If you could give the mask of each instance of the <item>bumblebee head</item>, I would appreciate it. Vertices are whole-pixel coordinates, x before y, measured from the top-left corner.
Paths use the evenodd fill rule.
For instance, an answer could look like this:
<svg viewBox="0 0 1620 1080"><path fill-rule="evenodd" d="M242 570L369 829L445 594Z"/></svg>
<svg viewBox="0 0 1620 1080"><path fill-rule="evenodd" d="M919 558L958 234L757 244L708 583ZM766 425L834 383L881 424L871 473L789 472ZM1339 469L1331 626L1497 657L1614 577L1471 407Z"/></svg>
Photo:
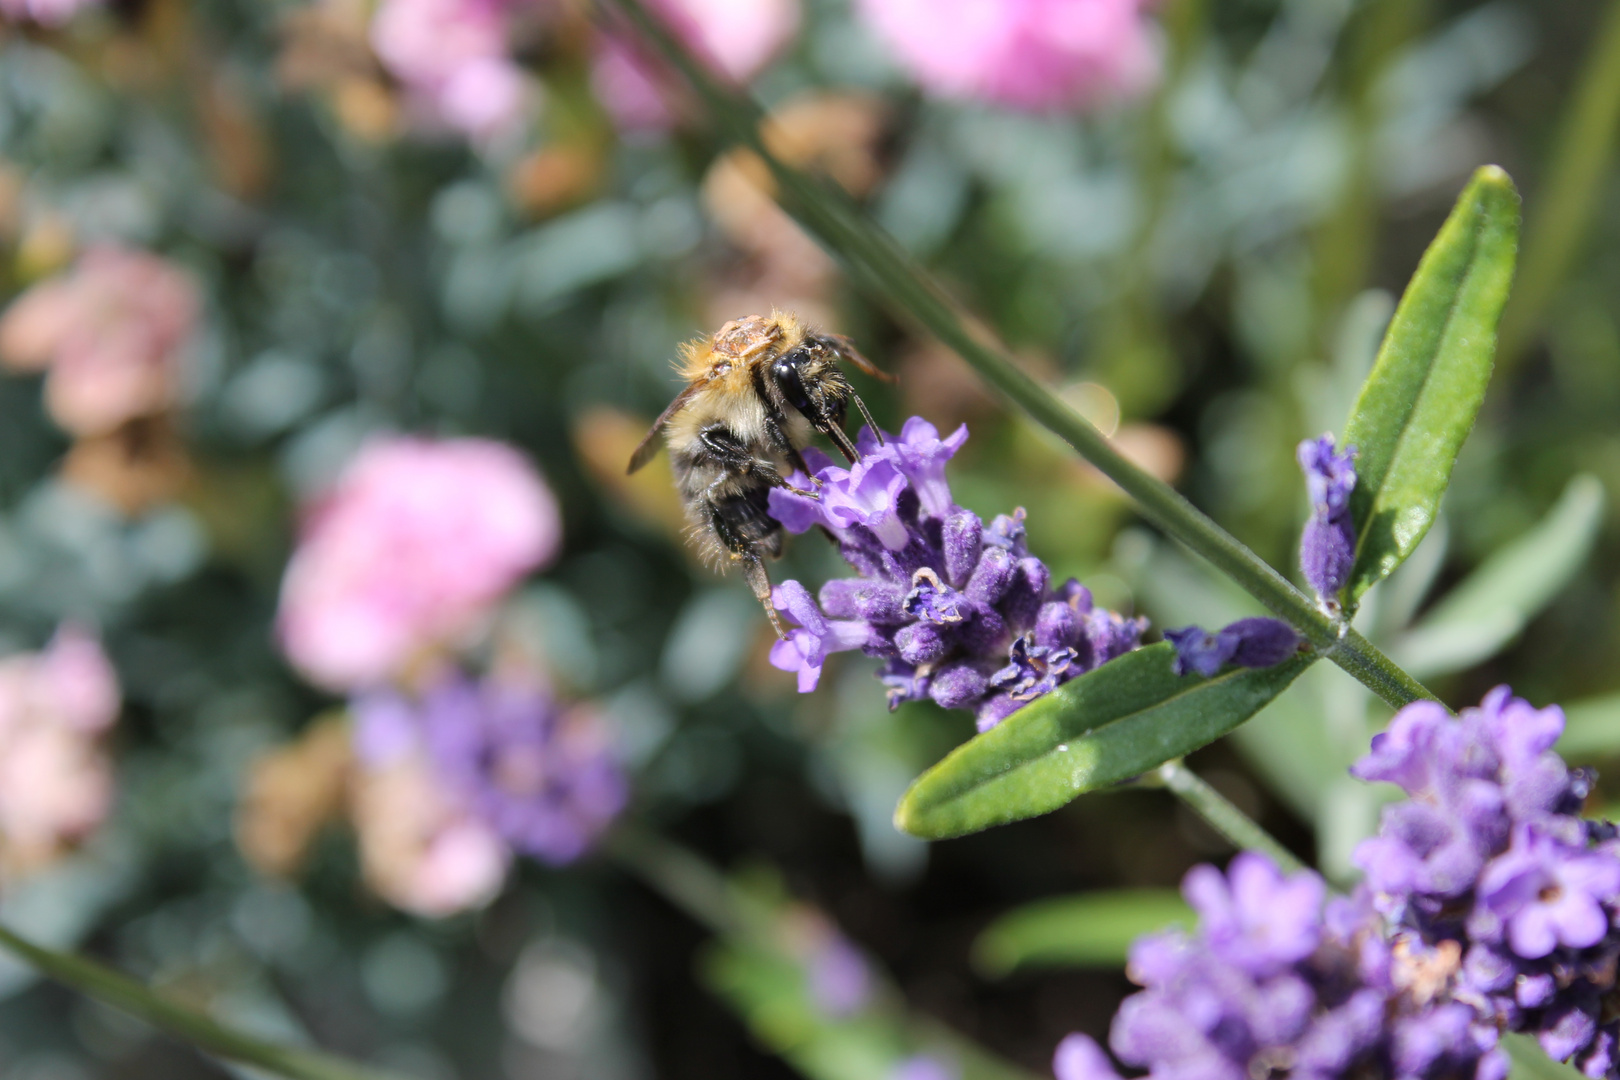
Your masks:
<svg viewBox="0 0 1620 1080"><path fill-rule="evenodd" d="M769 377L783 403L801 413L811 425L831 440L851 463L860 456L843 428L849 402L853 401L874 432L878 431L864 404L855 393L839 364L844 355L836 340L808 335L796 346L783 352L770 364Z"/></svg>

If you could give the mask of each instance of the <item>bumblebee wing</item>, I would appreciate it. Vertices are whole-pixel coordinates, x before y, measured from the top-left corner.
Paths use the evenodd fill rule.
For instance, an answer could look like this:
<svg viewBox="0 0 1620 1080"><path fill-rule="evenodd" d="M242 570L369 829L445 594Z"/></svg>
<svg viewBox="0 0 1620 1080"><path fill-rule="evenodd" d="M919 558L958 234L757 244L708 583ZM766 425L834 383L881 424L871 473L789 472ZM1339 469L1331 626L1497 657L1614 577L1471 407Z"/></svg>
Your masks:
<svg viewBox="0 0 1620 1080"><path fill-rule="evenodd" d="M892 383L897 381L896 377L878 368L858 350L851 339L844 335L823 335L826 341L830 342L843 359L847 360L864 373L885 382Z"/></svg>
<svg viewBox="0 0 1620 1080"><path fill-rule="evenodd" d="M669 420L685 406L703 385L702 383L693 383L685 387L659 416L632 455L627 470L627 475L637 472L655 457L659 448L659 439Z"/></svg>

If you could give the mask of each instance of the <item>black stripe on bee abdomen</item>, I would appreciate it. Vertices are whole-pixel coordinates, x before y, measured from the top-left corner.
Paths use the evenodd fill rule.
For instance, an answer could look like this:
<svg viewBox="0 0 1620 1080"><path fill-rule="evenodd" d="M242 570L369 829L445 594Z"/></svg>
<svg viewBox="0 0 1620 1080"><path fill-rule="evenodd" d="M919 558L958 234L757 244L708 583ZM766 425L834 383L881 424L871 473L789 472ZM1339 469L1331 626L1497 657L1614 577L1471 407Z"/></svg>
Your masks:
<svg viewBox="0 0 1620 1080"><path fill-rule="evenodd" d="M768 500L768 488L761 486L715 499L711 504L711 525L726 548L733 552L778 555L781 548L781 524L769 515Z"/></svg>

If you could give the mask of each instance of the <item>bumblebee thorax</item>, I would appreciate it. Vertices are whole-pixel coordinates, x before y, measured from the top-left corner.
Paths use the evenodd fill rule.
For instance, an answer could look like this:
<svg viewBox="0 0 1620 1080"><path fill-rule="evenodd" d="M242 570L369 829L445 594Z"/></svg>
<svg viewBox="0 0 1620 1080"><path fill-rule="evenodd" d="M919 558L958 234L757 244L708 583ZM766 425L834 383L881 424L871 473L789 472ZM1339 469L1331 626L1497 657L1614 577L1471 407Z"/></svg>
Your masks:
<svg viewBox="0 0 1620 1080"><path fill-rule="evenodd" d="M715 334L713 342L714 364L745 362L773 349L783 338L783 330L778 320L763 316L752 316L728 322Z"/></svg>

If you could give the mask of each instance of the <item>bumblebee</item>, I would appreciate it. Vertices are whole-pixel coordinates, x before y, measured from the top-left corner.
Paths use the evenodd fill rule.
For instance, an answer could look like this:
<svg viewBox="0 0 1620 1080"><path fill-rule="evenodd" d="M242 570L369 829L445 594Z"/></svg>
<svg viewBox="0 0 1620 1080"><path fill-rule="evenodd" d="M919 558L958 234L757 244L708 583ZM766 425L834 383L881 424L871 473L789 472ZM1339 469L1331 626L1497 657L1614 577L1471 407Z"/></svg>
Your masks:
<svg viewBox="0 0 1620 1080"><path fill-rule="evenodd" d="M728 322L715 334L688 343L681 348L679 371L688 383L658 418L629 461L628 472L635 473L656 455L661 434L670 451L673 472L694 535L706 560L716 565L739 564L753 593L761 601L779 637L785 633L771 602L771 586L763 559L780 555L783 528L769 513L768 494L776 486L813 499L817 492L798 488L784 474L784 467L810 475L800 451L815 431L827 437L851 464L860 454L842 427L851 401L874 432L879 430L839 365L844 361L871 375L887 379L842 336L814 333L792 314L775 312Z"/></svg>

